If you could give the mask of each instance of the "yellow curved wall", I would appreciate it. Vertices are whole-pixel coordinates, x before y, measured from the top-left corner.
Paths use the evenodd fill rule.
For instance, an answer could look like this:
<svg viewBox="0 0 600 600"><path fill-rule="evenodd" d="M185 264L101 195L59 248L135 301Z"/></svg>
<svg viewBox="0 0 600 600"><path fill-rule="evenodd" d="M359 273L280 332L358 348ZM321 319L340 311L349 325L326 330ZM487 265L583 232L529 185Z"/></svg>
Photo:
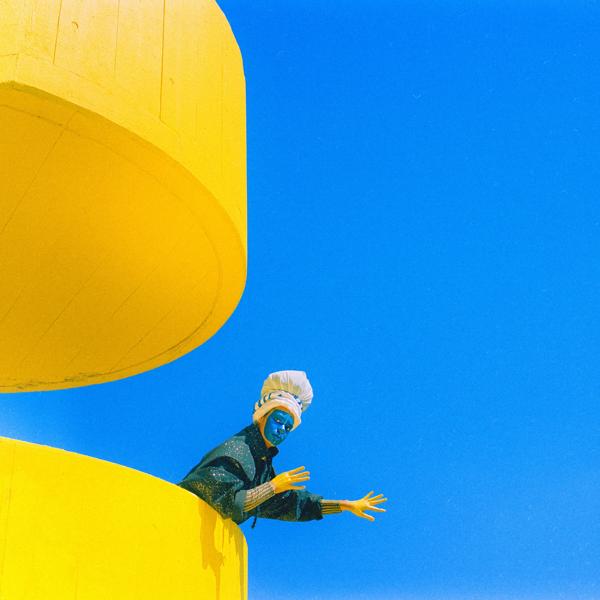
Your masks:
<svg viewBox="0 0 600 600"><path fill-rule="evenodd" d="M0 325L0 391L47 390L108 381L139 373L173 360L201 344L221 327L237 305L246 281L245 89L241 55L226 19L213 0L0 0Z"/></svg>
<svg viewBox="0 0 600 600"><path fill-rule="evenodd" d="M64 600L68 598L87 600L193 600L244 600L247 596L247 547L241 530L230 520L225 521L211 508L192 494L174 485L140 472L107 462L49 447L0 438L0 597L4 600Z"/></svg>

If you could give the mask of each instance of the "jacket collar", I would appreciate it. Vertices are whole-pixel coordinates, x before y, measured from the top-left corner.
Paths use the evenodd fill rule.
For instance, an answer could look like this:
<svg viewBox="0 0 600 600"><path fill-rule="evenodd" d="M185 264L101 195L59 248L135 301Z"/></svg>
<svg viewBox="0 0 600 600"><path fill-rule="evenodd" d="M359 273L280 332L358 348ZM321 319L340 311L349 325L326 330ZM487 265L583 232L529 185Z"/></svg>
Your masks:
<svg viewBox="0 0 600 600"><path fill-rule="evenodd" d="M254 457L260 459L270 459L277 455L279 451L277 447L273 446L268 448L257 424L253 423L244 430L246 439L249 446Z"/></svg>

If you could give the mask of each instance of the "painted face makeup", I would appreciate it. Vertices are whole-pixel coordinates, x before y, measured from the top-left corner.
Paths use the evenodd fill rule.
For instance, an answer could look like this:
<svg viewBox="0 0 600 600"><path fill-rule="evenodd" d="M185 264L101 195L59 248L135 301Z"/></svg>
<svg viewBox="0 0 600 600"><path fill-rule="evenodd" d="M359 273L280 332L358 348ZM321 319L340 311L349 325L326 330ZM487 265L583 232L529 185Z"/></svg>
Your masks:
<svg viewBox="0 0 600 600"><path fill-rule="evenodd" d="M272 444L276 446L283 442L293 427L293 418L290 414L283 410L277 410L274 411L269 415L265 424L263 433L266 439Z"/></svg>

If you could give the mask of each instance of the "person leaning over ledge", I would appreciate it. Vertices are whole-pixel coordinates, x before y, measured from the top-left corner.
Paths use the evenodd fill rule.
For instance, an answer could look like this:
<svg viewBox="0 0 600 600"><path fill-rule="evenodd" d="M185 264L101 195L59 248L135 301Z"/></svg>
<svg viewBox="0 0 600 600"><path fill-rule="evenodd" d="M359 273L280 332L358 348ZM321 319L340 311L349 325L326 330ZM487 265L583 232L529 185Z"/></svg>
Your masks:
<svg viewBox="0 0 600 600"><path fill-rule="evenodd" d="M309 480L310 474L303 466L276 475L271 461L279 452L278 447L290 433L300 425L302 413L310 406L313 396L312 388L304 372L287 370L270 374L262 385L261 397L254 406L253 423L206 454L178 485L198 496L214 508L225 518L230 518L239 525L254 515L253 528L258 517L294 521L320 520L325 515L349 511L358 516L374 522L374 517L365 511L386 512L377 505L387 500L382 493L374 496L372 491L359 500L329 500L305 490L303 483Z"/></svg>

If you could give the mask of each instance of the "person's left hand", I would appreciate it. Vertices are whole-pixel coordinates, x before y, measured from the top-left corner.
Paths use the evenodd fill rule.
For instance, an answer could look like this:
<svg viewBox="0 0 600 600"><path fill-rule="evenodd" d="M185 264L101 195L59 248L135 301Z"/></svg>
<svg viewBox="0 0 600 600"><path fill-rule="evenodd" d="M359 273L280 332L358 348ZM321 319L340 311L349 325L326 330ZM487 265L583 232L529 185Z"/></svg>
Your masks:
<svg viewBox="0 0 600 600"><path fill-rule="evenodd" d="M387 498L383 497L383 494L379 494L373 497L374 492L372 491L360 499L352 501L345 501L343 507L359 517L373 521L376 519L371 515L367 514L365 511L369 510L379 512L385 512L385 509L377 507L377 505L387 501Z"/></svg>

